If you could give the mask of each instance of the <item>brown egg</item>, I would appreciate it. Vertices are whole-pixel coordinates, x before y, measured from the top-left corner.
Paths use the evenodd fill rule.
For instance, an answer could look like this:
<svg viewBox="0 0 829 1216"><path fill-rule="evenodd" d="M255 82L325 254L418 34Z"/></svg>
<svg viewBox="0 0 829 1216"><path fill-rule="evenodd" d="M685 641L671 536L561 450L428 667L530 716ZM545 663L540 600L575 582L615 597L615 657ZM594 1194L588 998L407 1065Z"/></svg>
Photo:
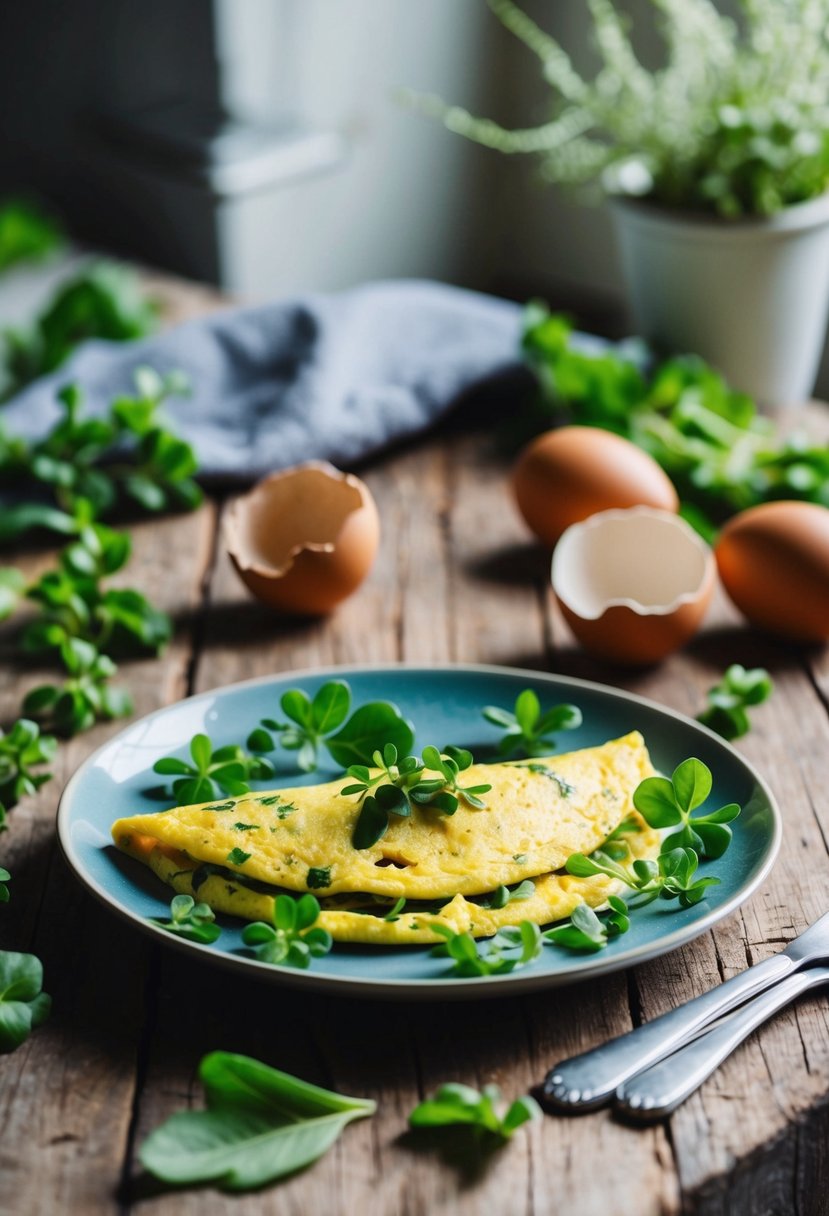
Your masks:
<svg viewBox="0 0 829 1216"><path fill-rule="evenodd" d="M548 546L554 546L567 527L603 510L644 505L671 512L678 511L678 497L670 479L649 455L628 440L609 432L590 427L568 426L542 434L523 451L513 471L513 487L521 513L532 531Z"/></svg>
<svg viewBox="0 0 829 1216"><path fill-rule="evenodd" d="M684 645L700 627L715 585L715 564L711 549L678 515L645 507L601 512L567 529L555 550L552 566L552 586L567 623L586 650L595 656L626 664L646 664L656 662Z"/></svg>
<svg viewBox="0 0 829 1216"><path fill-rule="evenodd" d="M818 642L829 639L829 509L818 505L793 501L779 501L761 505L737 515L723 529L715 551L721 580L733 603L754 625L796 640Z"/></svg>
<svg viewBox="0 0 829 1216"><path fill-rule="evenodd" d="M379 519L374 501L363 481L324 462L310 462L268 476L231 506L225 525L226 548L240 577L257 599L287 612L308 615L325 615L359 586L371 567L379 542Z"/></svg>

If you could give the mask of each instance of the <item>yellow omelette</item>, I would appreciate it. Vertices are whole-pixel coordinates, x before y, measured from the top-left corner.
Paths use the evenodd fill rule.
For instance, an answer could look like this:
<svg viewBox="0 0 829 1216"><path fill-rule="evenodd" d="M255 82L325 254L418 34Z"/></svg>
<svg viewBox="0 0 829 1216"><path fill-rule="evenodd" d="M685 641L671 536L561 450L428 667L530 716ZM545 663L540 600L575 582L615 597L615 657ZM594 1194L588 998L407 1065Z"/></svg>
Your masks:
<svg viewBox="0 0 829 1216"><path fill-rule="evenodd" d="M409 818L392 817L387 833L369 849L355 850L351 840L360 808L359 796L340 793L350 780L252 794L118 820L111 829L116 846L146 864L176 891L193 895L217 910L251 920L270 920L276 893L313 891L323 907L318 923L337 940L391 945L438 941L429 924L436 920L481 937L526 919L542 925L568 916L581 901L599 907L621 885L603 876L580 879L560 872L570 853L591 853L632 813L625 839L632 856L656 855L660 840L633 811L632 794L639 782L654 773L642 736L635 732L601 746L538 760L472 766L463 773L463 785L492 784L481 810L462 803L451 817L426 807L415 807ZM502 908L486 907L488 892L532 877L535 886L528 899L512 901ZM402 896L408 903L394 921L385 919L390 904Z"/></svg>

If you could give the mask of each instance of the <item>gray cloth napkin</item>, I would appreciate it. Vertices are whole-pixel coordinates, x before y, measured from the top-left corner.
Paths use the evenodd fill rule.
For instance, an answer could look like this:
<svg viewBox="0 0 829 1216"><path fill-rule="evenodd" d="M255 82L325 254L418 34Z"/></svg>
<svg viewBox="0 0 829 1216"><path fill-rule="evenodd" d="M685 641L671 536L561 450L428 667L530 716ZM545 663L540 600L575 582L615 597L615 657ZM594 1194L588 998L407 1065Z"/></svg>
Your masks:
<svg viewBox="0 0 829 1216"><path fill-rule="evenodd" d="M80 382L90 414L102 415L112 397L131 390L133 369L144 364L162 372L181 368L192 382L192 396L171 401L164 409L181 435L194 445L204 476L249 480L276 469L314 458L349 465L394 441L427 428L470 386L517 361L521 310L516 304L432 282L396 281L370 284L336 294L308 296L216 313L142 341L123 345L96 340L85 343L57 372L32 384L2 409L2 421L11 434L37 438L56 420L55 390L71 379Z"/></svg>

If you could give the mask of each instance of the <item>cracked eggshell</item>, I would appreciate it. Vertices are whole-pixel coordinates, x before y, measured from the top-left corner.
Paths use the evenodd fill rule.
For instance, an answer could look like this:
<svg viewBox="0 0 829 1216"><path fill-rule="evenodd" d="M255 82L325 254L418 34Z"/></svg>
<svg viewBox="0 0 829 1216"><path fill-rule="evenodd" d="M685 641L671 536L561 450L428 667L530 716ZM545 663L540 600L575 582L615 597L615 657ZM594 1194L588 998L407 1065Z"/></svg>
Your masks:
<svg viewBox="0 0 829 1216"><path fill-rule="evenodd" d="M728 594L741 613L756 626L795 640L817 642L829 640L829 509L820 505L797 501L775 501L746 510L728 522L722 530L715 551L721 580Z"/></svg>
<svg viewBox="0 0 829 1216"><path fill-rule="evenodd" d="M551 582L560 607L575 636L592 655L625 664L646 664L658 661L688 642L700 626L714 590L716 568L712 551L684 520L672 513L644 507L601 512L567 529L554 551Z"/></svg>
<svg viewBox="0 0 829 1216"><path fill-rule="evenodd" d="M285 612L314 616L327 614L360 585L374 561L379 541L379 519L374 499L363 481L326 463L313 461L270 475L258 483L250 492L232 503L225 525L225 545L239 576L256 598Z"/></svg>
<svg viewBox="0 0 829 1216"><path fill-rule="evenodd" d="M512 482L519 508L527 524L542 542L552 547L568 527L598 512L643 505L674 513L680 508L676 491L667 475L650 455L623 437L594 427L566 426L540 435L523 450L514 468Z"/></svg>

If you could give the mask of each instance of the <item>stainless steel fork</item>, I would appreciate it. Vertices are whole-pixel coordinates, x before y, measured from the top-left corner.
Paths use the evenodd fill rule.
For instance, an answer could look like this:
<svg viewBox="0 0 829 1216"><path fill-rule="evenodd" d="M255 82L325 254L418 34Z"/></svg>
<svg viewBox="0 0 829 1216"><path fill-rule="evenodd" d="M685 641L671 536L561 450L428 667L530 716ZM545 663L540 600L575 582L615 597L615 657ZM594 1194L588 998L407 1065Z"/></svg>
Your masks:
<svg viewBox="0 0 829 1216"><path fill-rule="evenodd" d="M688 1045L621 1085L615 1094L618 1108L633 1117L643 1120L661 1118L673 1111L692 1094L738 1045L776 1012L805 991L829 983L829 966L815 966L795 972L727 1016Z"/></svg>
<svg viewBox="0 0 829 1216"><path fill-rule="evenodd" d="M618 1088L631 1078L690 1042L706 1027L725 1014L796 971L811 964L829 961L829 916L828 912L788 945L782 952L757 964L699 997L599 1047L556 1065L547 1075L543 1088L544 1099L549 1106L576 1112L601 1106L610 1101Z"/></svg>

